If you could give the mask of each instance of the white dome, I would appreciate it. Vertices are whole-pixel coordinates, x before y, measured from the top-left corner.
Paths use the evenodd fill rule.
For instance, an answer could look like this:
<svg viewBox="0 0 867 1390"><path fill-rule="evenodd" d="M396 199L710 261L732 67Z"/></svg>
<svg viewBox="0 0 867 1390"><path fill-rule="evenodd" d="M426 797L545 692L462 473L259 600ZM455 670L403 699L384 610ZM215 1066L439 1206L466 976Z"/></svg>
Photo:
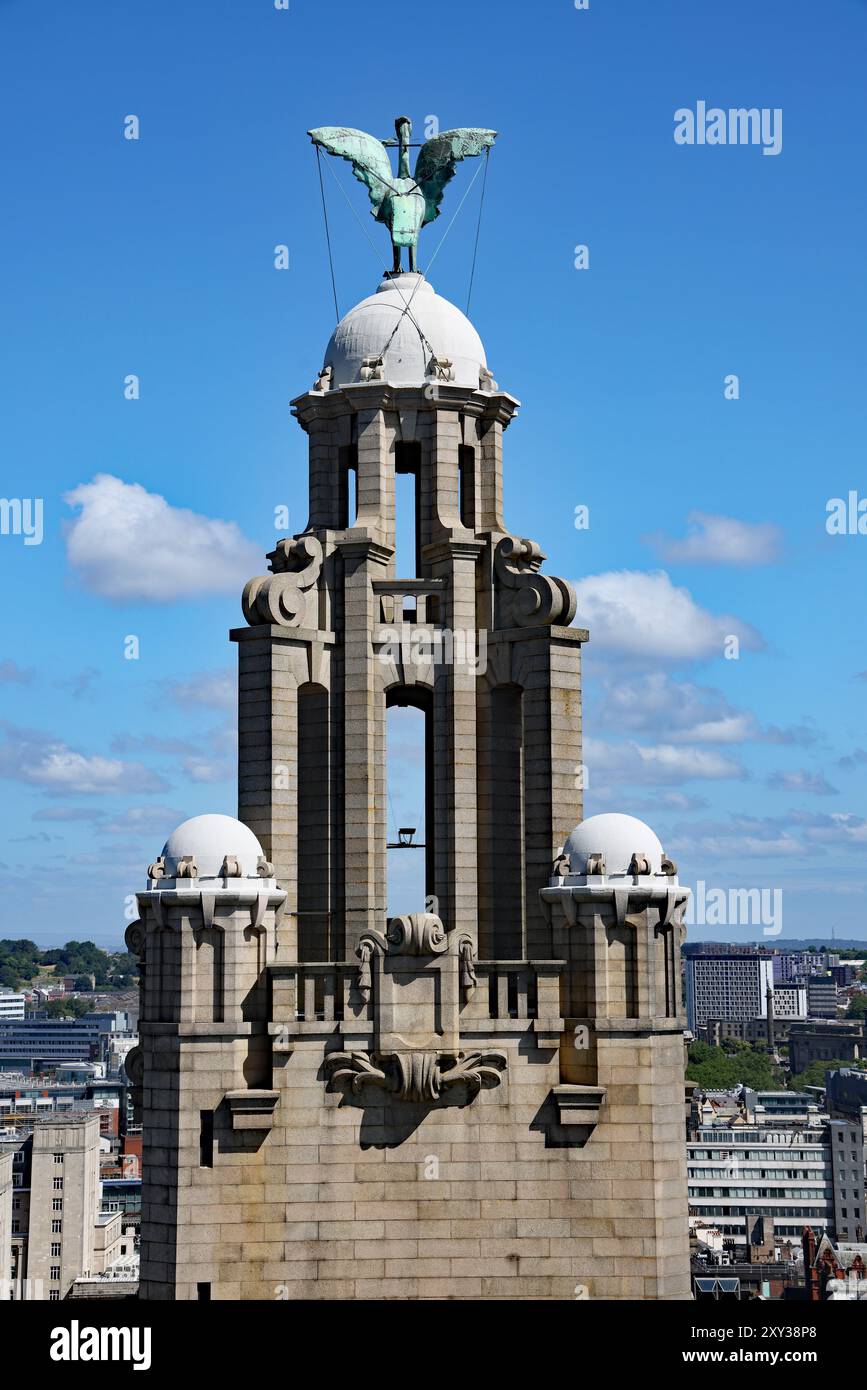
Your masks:
<svg viewBox="0 0 867 1390"><path fill-rule="evenodd" d="M661 843L651 828L635 817L618 813L607 813L594 816L580 823L571 833L564 846L564 855L569 858L571 875L586 875L588 856L602 854L605 877L627 875L634 854L644 855L648 858L651 874L659 875L662 871L661 864L664 853Z"/></svg>
<svg viewBox="0 0 867 1390"><path fill-rule="evenodd" d="M218 878L226 855L237 858L243 877L256 878L258 862L263 853L261 846L255 835L241 822L229 816L220 814L204 814L187 820L175 829L169 837L162 852L165 862L164 874L168 878L175 878L180 860L190 856L196 864L199 878Z"/></svg>
<svg viewBox="0 0 867 1390"><path fill-rule="evenodd" d="M365 360L375 360L385 353L382 379L394 385L420 385L433 376L430 368L431 356L448 359L453 365L453 384L478 389L480 369L486 366L485 350L473 325L459 309L436 293L420 274L407 273L384 279L376 292L351 309L338 324L326 348L324 366L332 366L331 388L362 382L361 369Z"/></svg>

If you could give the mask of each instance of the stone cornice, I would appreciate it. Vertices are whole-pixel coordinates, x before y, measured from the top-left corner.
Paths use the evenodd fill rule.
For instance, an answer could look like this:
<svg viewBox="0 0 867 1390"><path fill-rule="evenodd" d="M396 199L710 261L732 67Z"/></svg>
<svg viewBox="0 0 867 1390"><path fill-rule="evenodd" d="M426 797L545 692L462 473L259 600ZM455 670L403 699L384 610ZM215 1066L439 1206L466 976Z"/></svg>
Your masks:
<svg viewBox="0 0 867 1390"><path fill-rule="evenodd" d="M287 645L304 645L312 642L330 646L336 643L336 635L332 632L306 628L290 628L282 625L266 624L230 629L229 638L235 642L266 638L279 641Z"/></svg>
<svg viewBox="0 0 867 1390"><path fill-rule="evenodd" d="M398 386L380 380L346 386L325 392L308 391L290 402L293 414L305 430L315 420L332 420L350 413L381 410L390 411L406 410L427 411L442 410L459 411L487 421L497 421L506 428L520 406L519 400L504 391L486 392L441 382L432 381L422 385Z"/></svg>

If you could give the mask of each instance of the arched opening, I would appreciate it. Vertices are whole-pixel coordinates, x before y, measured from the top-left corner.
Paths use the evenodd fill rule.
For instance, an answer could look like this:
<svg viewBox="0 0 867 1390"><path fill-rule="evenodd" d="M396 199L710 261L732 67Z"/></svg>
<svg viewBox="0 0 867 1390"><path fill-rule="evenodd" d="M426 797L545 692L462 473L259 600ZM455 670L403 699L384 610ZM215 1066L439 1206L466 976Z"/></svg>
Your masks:
<svg viewBox="0 0 867 1390"><path fill-rule="evenodd" d="M421 454L420 444L411 442L399 442L395 449L395 569L396 578L410 578L421 577L420 493L419 482Z"/></svg>
<svg viewBox="0 0 867 1390"><path fill-rule="evenodd" d="M431 697L429 692L398 687L388 692L386 699L387 871L387 909L389 917L424 910L426 902L433 894L433 843L434 837Z"/></svg>

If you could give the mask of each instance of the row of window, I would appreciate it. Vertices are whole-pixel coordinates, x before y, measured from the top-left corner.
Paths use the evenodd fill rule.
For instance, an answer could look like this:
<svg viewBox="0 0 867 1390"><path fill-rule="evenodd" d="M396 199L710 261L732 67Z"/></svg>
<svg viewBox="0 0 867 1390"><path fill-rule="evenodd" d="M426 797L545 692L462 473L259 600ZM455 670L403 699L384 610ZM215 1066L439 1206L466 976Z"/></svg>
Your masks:
<svg viewBox="0 0 867 1390"><path fill-rule="evenodd" d="M696 1187L690 1186L690 1196L717 1198L721 1199L733 1197L744 1198L777 1198L783 1195L789 1200L801 1199L810 1201L814 1203L823 1201L823 1194L812 1189L787 1189L782 1193L777 1189L754 1187L750 1188L738 1186L735 1192L731 1188L705 1187Z"/></svg>
<svg viewBox="0 0 867 1390"><path fill-rule="evenodd" d="M739 1162L736 1167L732 1166L722 1168L690 1167L689 1176L695 1180L739 1177L745 1180L759 1178L779 1181L796 1180L808 1180L821 1181L823 1175L806 1169L788 1169L744 1168Z"/></svg>
<svg viewBox="0 0 867 1390"><path fill-rule="evenodd" d="M825 1222L827 1214L824 1208L819 1211L814 1204L803 1208L789 1207L774 1207L773 1212L769 1213L775 1217L783 1217L787 1216L798 1219L809 1224ZM700 1213L715 1219L719 1216L744 1216L754 1214L754 1209L741 1206L727 1205L720 1207L714 1206L712 1210L704 1211Z"/></svg>

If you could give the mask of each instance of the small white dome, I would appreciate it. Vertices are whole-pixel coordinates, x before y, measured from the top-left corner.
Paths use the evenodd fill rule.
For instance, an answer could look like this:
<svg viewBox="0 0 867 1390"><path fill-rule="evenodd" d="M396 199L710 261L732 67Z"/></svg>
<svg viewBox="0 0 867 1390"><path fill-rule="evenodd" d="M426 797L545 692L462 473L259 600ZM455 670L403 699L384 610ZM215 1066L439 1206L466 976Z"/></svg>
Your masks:
<svg viewBox="0 0 867 1390"><path fill-rule="evenodd" d="M634 854L643 855L648 859L651 874L660 875L664 852L660 841L651 828L635 817L618 813L606 813L591 817L579 824L571 833L564 846L564 855L569 858L571 875L586 875L588 856L602 855L606 877L627 875Z"/></svg>
<svg viewBox="0 0 867 1390"><path fill-rule="evenodd" d="M473 325L458 308L437 294L420 274L407 273L383 279L376 292L349 310L337 326L327 346L323 364L332 368L331 386L337 388L362 381L361 369L365 361L377 360L384 352L383 380L395 385L419 385L432 378L430 366L432 356L452 362L454 384L478 389L480 369L487 365L483 345Z"/></svg>
<svg viewBox="0 0 867 1390"><path fill-rule="evenodd" d="M162 852L165 862L164 874L168 878L176 878L178 866L182 859L190 856L196 864L199 878L219 878L226 855L237 858L242 877L256 878L258 862L263 853L261 846L255 835L241 822L229 816L220 814L204 814L187 820L175 829L169 837Z"/></svg>

